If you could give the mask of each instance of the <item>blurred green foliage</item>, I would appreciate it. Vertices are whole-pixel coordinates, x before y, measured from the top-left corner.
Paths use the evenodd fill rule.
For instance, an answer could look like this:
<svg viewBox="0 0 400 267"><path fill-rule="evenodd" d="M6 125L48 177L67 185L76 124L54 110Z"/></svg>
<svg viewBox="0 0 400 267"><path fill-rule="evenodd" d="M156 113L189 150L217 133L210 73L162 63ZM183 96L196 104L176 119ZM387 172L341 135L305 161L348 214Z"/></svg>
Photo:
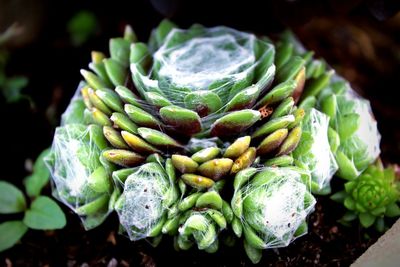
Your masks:
<svg viewBox="0 0 400 267"><path fill-rule="evenodd" d="M89 40L93 36L95 35L97 28L98 22L96 16L91 12L82 10L78 12L71 18L67 24L67 31L69 32L70 36L71 43L75 46L80 46Z"/></svg>
<svg viewBox="0 0 400 267"><path fill-rule="evenodd" d="M16 22L5 30L4 32L0 33L0 91L4 98L7 103L15 103L25 99L29 101L33 108L33 103L30 97L22 93L22 90L27 86L29 81L27 77L23 76L8 76L6 73L6 68L10 58L10 54L5 44L15 36L17 36L21 33L21 29Z"/></svg>
<svg viewBox="0 0 400 267"><path fill-rule="evenodd" d="M6 66L8 62L9 58L9 52L4 48L0 48L0 90L5 99L7 103L15 103L22 100L22 99L26 99L31 102L31 100L29 96L23 94L22 91L28 84L29 81L27 77L23 76L7 76L6 71Z"/></svg>

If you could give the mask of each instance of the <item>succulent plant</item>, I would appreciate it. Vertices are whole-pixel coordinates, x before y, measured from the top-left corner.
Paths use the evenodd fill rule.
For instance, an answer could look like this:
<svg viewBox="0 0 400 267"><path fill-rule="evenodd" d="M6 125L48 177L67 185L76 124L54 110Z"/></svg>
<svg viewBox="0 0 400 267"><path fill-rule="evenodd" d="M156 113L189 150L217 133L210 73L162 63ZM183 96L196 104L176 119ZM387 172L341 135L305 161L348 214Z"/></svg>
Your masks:
<svg viewBox="0 0 400 267"><path fill-rule="evenodd" d="M336 172L338 167L333 154L330 149L328 137L329 121L329 117L315 109L309 109L302 123L302 137L299 144L293 153L293 156L296 160L296 164L310 171L311 177L311 188L313 193L324 193L326 194L330 192L330 181Z"/></svg>
<svg viewBox="0 0 400 267"><path fill-rule="evenodd" d="M106 217L112 209L112 203L115 199L114 186L112 182L111 175L113 168L108 162L101 157L101 151L107 147L107 143L102 133L101 127L94 125L87 126L80 124L67 124L56 129L51 153L46 160L50 168L55 188L54 195L57 198L75 211L82 219L86 229L90 229L99 225Z"/></svg>
<svg viewBox="0 0 400 267"><path fill-rule="evenodd" d="M330 197L334 200L343 203L348 210L344 216L340 220L343 224L348 224L358 218L362 226L367 228L375 224L376 230L383 231L385 228L384 217L395 217L400 216L400 210L398 203L400 194L398 181L396 179L395 171L393 167L384 168L379 161L378 163L369 166L357 179L347 182L344 186L345 190L337 192Z"/></svg>
<svg viewBox="0 0 400 267"><path fill-rule="evenodd" d="M240 237L243 232L244 237L245 249L247 254L253 263L257 263L261 258L261 251L262 249L286 246L295 238L305 234L307 230L306 217L313 209L315 203L315 199L308 190L308 184L310 180L309 174L300 172L294 167L266 167L260 170L255 168L248 168L238 173L235 178L234 183L234 194L231 205L235 216L235 220L241 221L234 228L235 233Z"/></svg>
<svg viewBox="0 0 400 267"><path fill-rule="evenodd" d="M354 179L360 175L367 167L377 159L380 153L379 145L380 141L380 135L378 131L376 121L372 113L369 101L361 97L351 88L350 84L338 75L333 70L329 70L325 61L312 59L310 52L306 53L304 48L290 32L286 32L281 36L282 46L287 47L294 56L301 55L306 59L306 83L299 102L299 107L306 109L314 107L326 114L330 118L328 134L331 149L335 156L339 169L336 175L341 178L349 180Z"/></svg>
<svg viewBox="0 0 400 267"><path fill-rule="evenodd" d="M139 167L119 170L114 172L113 175L117 185L121 188L122 193L115 205L115 209L118 213L121 224L131 240L137 240L149 237L157 238L161 233L162 228L167 219L167 213L169 208L176 202L179 197L173 174L172 175L166 170L168 166L164 166L161 162L154 161L143 164Z"/></svg>
<svg viewBox="0 0 400 267"><path fill-rule="evenodd" d="M175 238L176 248L178 249L185 250L189 249L193 244L197 244L198 250L204 250L209 253L213 253L217 251L219 247L219 242L218 235L222 230L226 230L229 223L232 221L233 215L228 203L222 199L217 190L212 190L205 192L197 192L190 194L177 203L177 215L173 209L169 216L169 222L176 222L176 226L173 231L170 230L170 226L166 223L163 229L163 233L176 234Z"/></svg>
<svg viewBox="0 0 400 267"><path fill-rule="evenodd" d="M170 23L164 22L156 30L155 37L156 41L150 49L145 43L136 43L131 48L131 70L134 83L141 97L158 109L162 122L167 126L186 135L193 135L203 130L203 123L205 128L212 123L211 134L216 135L228 134L233 135L245 130L260 119L260 112L248 110L253 107L257 99L271 83L275 73L273 45L258 39L253 35L236 31L225 27L217 27L209 29L197 24L186 30L178 29ZM233 116L235 111L248 119L242 121L241 125L229 123L238 115ZM230 132L223 132L226 127L230 128Z"/></svg>
<svg viewBox="0 0 400 267"><path fill-rule="evenodd" d="M376 160L380 153L379 143L381 138L377 128L377 123L372 114L369 102L359 96L351 89L349 84L339 77L335 76L335 80L318 95L318 108L330 117L330 123L329 136L332 149L339 167L339 171L336 175L344 179L349 180L355 179L372 163Z"/></svg>
<svg viewBox="0 0 400 267"><path fill-rule="evenodd" d="M283 34L275 44L269 39L223 27L206 28L197 24L184 31L165 19L152 33L148 43L139 43L133 31L128 25L123 37L110 40L110 58L100 52L92 52L91 71L80 70L84 79L62 118L62 126L57 129L49 162L55 186L55 195L79 214L88 229L100 224L111 210L117 210L122 231L132 240L149 239L156 246L164 234L173 236L176 250L186 250L194 246L209 253L217 251L221 240L231 244L234 236L244 236L244 247L252 262L260 261L262 249L286 246L294 239L307 231L306 217L313 209L316 200L309 192L326 193L329 188L329 182L336 169L332 153L340 160L339 152L354 159L358 172L376 156L368 154L363 160L364 147L349 145L335 123L342 120L342 113L329 114L323 104L327 96L341 97L330 80L333 73L323 61L313 59L312 53L305 50L290 33ZM358 111L357 106L362 100L352 99L351 104L338 100L338 110ZM368 138L353 132L346 137L358 144L368 144ZM346 168L339 164L340 173L346 173ZM323 110L327 115L314 110L314 106Z"/></svg>

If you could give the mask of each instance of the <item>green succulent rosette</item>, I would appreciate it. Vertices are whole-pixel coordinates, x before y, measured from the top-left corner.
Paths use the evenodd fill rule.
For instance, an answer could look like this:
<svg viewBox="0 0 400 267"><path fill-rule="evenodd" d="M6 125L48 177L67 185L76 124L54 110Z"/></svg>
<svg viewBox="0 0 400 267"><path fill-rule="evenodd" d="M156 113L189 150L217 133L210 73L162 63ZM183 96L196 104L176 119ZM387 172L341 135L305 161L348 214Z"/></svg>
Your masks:
<svg viewBox="0 0 400 267"><path fill-rule="evenodd" d="M313 193L326 194L330 192L330 181L338 169L338 166L334 156L330 148L330 144L328 139L329 121L329 117L313 108L308 110L302 122L302 137L297 147L292 154L298 165L310 171L311 177L311 188Z"/></svg>
<svg viewBox="0 0 400 267"><path fill-rule="evenodd" d="M347 225L358 218L362 226L367 228L373 225L375 226L377 230L382 231L385 229L385 217L396 217L400 216L400 209L398 205L400 194L399 187L394 168L393 167L383 168L380 163L374 165L370 165L356 180L355 179L344 184L345 190L335 193L330 197L334 200L343 203L348 210L348 212L339 220L343 223Z"/></svg>
<svg viewBox="0 0 400 267"><path fill-rule="evenodd" d="M213 253L217 251L219 247L219 233L227 229L229 223L232 221L233 215L228 203L224 201L216 190L212 190L205 192L193 192L181 200L177 205L178 215L172 216L175 212L170 213L170 223L165 225L163 229L164 233L174 234L176 230L175 243L175 248L179 250L185 250L189 249L196 243L198 250L203 250L209 253ZM177 220L178 227L177 227L172 230L170 224Z"/></svg>
<svg viewBox="0 0 400 267"><path fill-rule="evenodd" d="M122 232L127 233L130 239L134 241L146 238L152 238L156 239L160 237L162 228L166 221L168 210L178 199L178 191L173 177L169 176L161 162L152 161L135 168L125 169L113 172L113 177L120 190L121 194L115 204L115 209L118 214L121 226L123 227Z"/></svg>
<svg viewBox="0 0 400 267"><path fill-rule="evenodd" d="M335 154L339 169L337 176L349 180L355 179L372 163L376 160L380 153L379 145L381 137L377 128L377 123L372 114L369 101L364 99L357 95L343 79L336 77L336 81L332 82L330 86L322 91L319 97L319 106L322 111L330 117L331 137L332 148Z"/></svg>
<svg viewBox="0 0 400 267"><path fill-rule="evenodd" d="M101 157L101 151L107 147L106 139L103 136L101 128L97 125L67 124L57 128L55 134L51 152L46 161L51 171L54 188L53 195L72 209L80 216L86 229L90 229L95 227L102 223L112 209L111 204L114 197L114 188L111 176L114 167Z"/></svg>
<svg viewBox="0 0 400 267"><path fill-rule="evenodd" d="M275 51L272 44L261 40L250 34L241 32L225 27L206 28L200 25L195 25L186 30L176 28L168 22L164 22L159 27L153 37L162 35L157 40L151 49L145 43L137 43L131 46L131 69L133 81L141 97L158 109L163 122L168 126L184 134L189 135L206 130L215 119L222 117L225 113L239 110L244 110L252 108L258 98L268 87L271 83L275 74L274 55ZM252 111L252 117L258 117L258 111ZM180 119L175 113L187 114ZM229 134L238 134L243 128ZM245 127L251 127L250 121ZM252 123L258 120L253 118Z"/></svg>
<svg viewBox="0 0 400 267"><path fill-rule="evenodd" d="M266 167L261 169L252 168L248 168L238 173L235 178L234 183L234 195L232 199L231 206L235 216L232 225L235 234L239 236L244 235L245 249L247 254L253 263L257 263L261 258L261 250L269 248L285 247L294 239L306 233L307 229L306 217L313 209L316 201L309 191L310 177L308 172L302 171L296 167Z"/></svg>

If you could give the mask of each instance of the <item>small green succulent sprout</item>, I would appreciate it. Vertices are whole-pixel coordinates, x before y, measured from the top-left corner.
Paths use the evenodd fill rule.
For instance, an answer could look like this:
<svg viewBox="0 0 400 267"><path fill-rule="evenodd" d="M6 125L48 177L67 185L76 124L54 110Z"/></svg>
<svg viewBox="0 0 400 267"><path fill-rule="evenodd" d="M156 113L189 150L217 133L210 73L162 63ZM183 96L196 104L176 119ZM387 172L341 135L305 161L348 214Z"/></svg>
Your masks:
<svg viewBox="0 0 400 267"><path fill-rule="evenodd" d="M217 251L219 247L218 233L227 228L227 221L222 212L216 209L209 208L207 209L197 211L192 209L185 212L179 218L179 224L181 225L178 230L179 233L176 239L179 249L183 250L187 250L194 244L196 244L199 250L203 250L209 253L213 253Z"/></svg>
<svg viewBox="0 0 400 267"><path fill-rule="evenodd" d="M221 196L219 192L224 186L224 181L219 181L206 191L200 189L189 191L186 186L180 187L182 196L175 206L168 211L168 219L162 230L164 234L174 235L176 250L187 250L196 244L199 250L203 250L209 253L213 253L217 251L219 247L219 241L218 237L220 232L226 229L233 219L233 213L229 205Z"/></svg>
<svg viewBox="0 0 400 267"><path fill-rule="evenodd" d="M343 224L348 225L358 218L361 224L364 228L368 228L374 225L378 231L385 231L385 217L396 217L400 216L400 209L398 205L400 198L400 193L396 177L395 170L392 166L385 168L382 167L381 163L376 163L371 165L356 179L345 183L344 190L336 193L331 196L331 199L344 204L348 211L340 220Z"/></svg>
<svg viewBox="0 0 400 267"><path fill-rule="evenodd" d="M351 88L349 84L339 77L335 76L335 80L319 94L319 109L330 117L330 123L331 129L330 142L333 147L336 159L339 169L336 175L344 179L349 180L355 179L372 163L376 160L380 153L379 145L381 137L377 128L377 123L372 114L369 101L362 98L355 93Z"/></svg>
<svg viewBox="0 0 400 267"><path fill-rule="evenodd" d="M266 167L260 170L253 168L249 168L242 171L237 174L234 181L234 195L232 199L231 205L236 218L240 220L240 226L235 226L235 228L242 228L242 230L234 230L236 234L243 232L246 250L250 259L255 263L259 261L261 257L261 250L269 248L275 248L287 246L294 239L306 233L307 229L307 225L305 220L307 216L313 209L316 201L309 191L308 187L310 181L310 177L308 173L294 167Z"/></svg>
<svg viewBox="0 0 400 267"><path fill-rule="evenodd" d="M272 44L261 40L250 34L241 32L225 27L206 28L200 25L194 25L190 28L185 30L177 28L165 21L156 30L160 35L153 34L153 38L158 40L150 40L151 48L143 43L137 43L131 47L131 70L134 83L142 98L158 107L162 120L166 125L174 128L184 134L191 135L203 130L203 127L218 119L213 125L212 130L215 135L240 133L260 119L260 113L256 110L251 110L257 99L271 83L275 74L274 55L274 48ZM225 127L231 127L231 132L220 131ZM210 120L209 116L217 113L221 114ZM222 119L224 115L229 117Z"/></svg>
<svg viewBox="0 0 400 267"><path fill-rule="evenodd" d="M113 192L113 185L111 177L112 166L103 160L101 160L101 151L107 147L106 139L103 136L101 128L97 125L67 124L56 129L55 135L50 154L46 160L51 172L54 185L53 195L72 209L80 216L86 229L90 229L99 225L107 216L110 211L108 205L110 197Z"/></svg>
<svg viewBox="0 0 400 267"><path fill-rule="evenodd" d="M167 220L168 209L179 199L178 191L171 176L167 172L166 168L157 162L150 162L137 167L129 169L123 169L113 172L114 181L122 188L122 193L115 204L115 209L118 214L120 223L123 228L123 232L127 233L131 240L138 240L146 238L158 238L162 233L162 229Z"/></svg>
<svg viewBox="0 0 400 267"><path fill-rule="evenodd" d="M313 193L323 193L321 192L329 193L330 189L330 181L337 170L338 167L333 154L331 151L328 137L329 117L313 108L307 111L302 123L302 137L299 144L293 153L293 157L298 161L299 165L303 166L310 171L311 177L311 189Z"/></svg>

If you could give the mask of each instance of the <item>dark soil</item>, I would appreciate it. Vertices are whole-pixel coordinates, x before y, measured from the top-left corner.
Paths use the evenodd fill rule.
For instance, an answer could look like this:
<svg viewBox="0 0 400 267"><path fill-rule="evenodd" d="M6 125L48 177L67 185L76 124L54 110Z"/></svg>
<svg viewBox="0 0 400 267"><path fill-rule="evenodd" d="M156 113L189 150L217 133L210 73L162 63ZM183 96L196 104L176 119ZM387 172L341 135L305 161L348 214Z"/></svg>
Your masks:
<svg viewBox="0 0 400 267"><path fill-rule="evenodd" d="M15 104L8 104L0 97L0 113L2 117L2 152L7 158L2 165L0 177L22 187L22 178L27 175L26 162L36 157L39 152L50 145L55 126L59 123L60 115L67 105L80 79L79 69L88 65L91 49L107 51L108 38L119 35L125 23L132 24L141 40L146 40L151 29L156 26L162 16L155 11L147 1L134 1L126 6L119 2L91 5L68 1L55 4L50 1L37 1L36 9L25 11L40 10L41 19L33 18L29 25L35 25L37 34L30 42L11 47L12 57L7 71L11 74L21 74L29 76L30 82L24 93L30 95L35 105L34 109L25 101ZM268 34L282 30L285 24L291 25L307 48L314 50L318 56L325 58L339 73L351 81L356 90L370 100L382 134L382 157L385 162L396 162L400 155L399 129L400 113L397 95L400 61L400 17L398 16L384 22L377 21L365 7L332 10L320 5L316 6L311 17L309 8L276 9L271 16L265 16L265 10L274 10L275 6L261 10L247 6L242 11L242 6L234 6L228 16L222 16L222 7L213 6L210 1L204 1L211 5L199 7L195 16L192 7L182 5L173 18L179 25L186 26L197 21L209 26L223 24L245 30ZM217 253L210 255L193 249L186 252L174 252L171 238L166 237L156 249L145 241L131 242L125 237L118 235L118 223L116 214L112 214L101 227L87 232L83 229L77 216L64 207L68 223L64 230L46 232L30 230L15 247L0 254L0 266L224 266L252 266L239 243L231 248L221 246ZM336 222L345 210L327 197L319 197L315 212L309 217L309 233L293 242L289 247L265 251L260 266L349 266L381 235L371 230L367 231L357 227L347 228ZM72 47L65 29L66 21L80 9L92 10L99 19L99 29L95 36L82 46ZM20 217L16 216L0 216L1 221ZM341 180L335 180L333 189L340 188ZM119 14L118 20L109 14ZM46 188L45 193L50 195L50 188ZM248 19L242 16L247 13Z"/></svg>

